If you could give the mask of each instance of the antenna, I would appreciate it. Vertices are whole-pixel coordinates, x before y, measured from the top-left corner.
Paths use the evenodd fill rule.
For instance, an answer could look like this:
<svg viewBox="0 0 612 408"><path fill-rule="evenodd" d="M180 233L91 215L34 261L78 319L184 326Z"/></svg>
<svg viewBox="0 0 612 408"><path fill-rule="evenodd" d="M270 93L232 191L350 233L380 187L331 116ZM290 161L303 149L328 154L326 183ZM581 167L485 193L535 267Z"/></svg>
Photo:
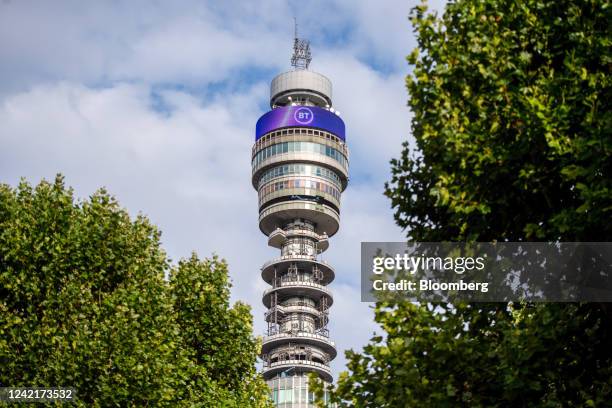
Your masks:
<svg viewBox="0 0 612 408"><path fill-rule="evenodd" d="M298 38L298 29L297 20L294 16L294 37L293 54L291 59L291 63L292 67L297 70L301 70L308 69L310 63L312 59L311 54L310 48L310 44L308 40Z"/></svg>

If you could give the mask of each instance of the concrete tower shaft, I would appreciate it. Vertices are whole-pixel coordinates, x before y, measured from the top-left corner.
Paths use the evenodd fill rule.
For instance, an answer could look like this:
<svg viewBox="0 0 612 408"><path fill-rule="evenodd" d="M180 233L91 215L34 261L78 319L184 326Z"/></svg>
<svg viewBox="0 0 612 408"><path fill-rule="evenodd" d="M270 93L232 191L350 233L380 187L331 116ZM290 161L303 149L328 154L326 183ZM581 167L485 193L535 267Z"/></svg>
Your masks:
<svg viewBox="0 0 612 408"><path fill-rule="evenodd" d="M256 141L252 151L252 182L259 195L259 227L268 238L269 245L280 250L280 256L265 263L261 269L262 279L271 286L264 292L262 300L267 310L265 317L268 329L262 345L263 375L270 387L272 398L277 407L314 407L313 395L308 386L307 373L314 372L327 383L333 380L329 364L337 356L336 348L328 333L329 310L334 300L328 286L336 276L333 267L321 259L321 254L329 248L329 239L339 230L341 193L347 188L349 152L345 142L345 127L337 112L332 108L332 82L323 75L307 70L295 70L281 74L274 78L271 85L270 104L272 110L261 116L256 125Z"/></svg>

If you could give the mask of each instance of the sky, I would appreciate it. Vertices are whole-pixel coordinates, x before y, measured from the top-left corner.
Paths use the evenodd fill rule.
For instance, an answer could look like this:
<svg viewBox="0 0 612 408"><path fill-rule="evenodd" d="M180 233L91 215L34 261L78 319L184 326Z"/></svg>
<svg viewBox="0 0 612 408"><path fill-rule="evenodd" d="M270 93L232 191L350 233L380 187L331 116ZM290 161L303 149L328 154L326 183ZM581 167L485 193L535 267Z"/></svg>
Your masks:
<svg viewBox="0 0 612 408"><path fill-rule="evenodd" d="M333 81L333 104L341 113L346 125L350 157L350 185L342 195L341 227L322 258L336 267L336 279L329 288L335 293L329 329L339 352L331 367L335 377L345 367L344 350L362 348L377 330L370 304L360 302L360 241L402 241L407 235L394 224L390 201L383 195L384 183L390 179L390 159L399 156L402 142L410 139L410 117L404 80L410 68L404 59L417 44L407 16L418 1L317 0L313 1L58 1L0 0L0 182L15 186L23 176L33 185L62 173L78 197L85 199L103 186L133 215L144 214L161 229L163 246L174 263L194 251L203 258L215 253L228 261L233 284L232 298L252 305L256 335L264 333L264 309L260 298L267 285L260 279L260 265L278 255L258 228L257 195L251 184L250 158L256 120L268 109L269 83L276 74L289 70L295 15L300 37L310 39L313 58L310 69L322 73ZM442 10L443 1L429 2L431 9Z"/></svg>

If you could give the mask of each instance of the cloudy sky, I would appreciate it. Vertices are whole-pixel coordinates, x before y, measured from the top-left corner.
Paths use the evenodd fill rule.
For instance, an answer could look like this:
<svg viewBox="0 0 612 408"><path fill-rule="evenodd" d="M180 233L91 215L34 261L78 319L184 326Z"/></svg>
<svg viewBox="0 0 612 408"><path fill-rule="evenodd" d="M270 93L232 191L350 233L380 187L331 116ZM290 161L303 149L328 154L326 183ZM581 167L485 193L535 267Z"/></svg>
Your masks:
<svg viewBox="0 0 612 408"><path fill-rule="evenodd" d="M264 330L261 294L265 287L258 268L268 259L277 255L257 228L257 195L250 182L250 155L256 119L266 111L271 77L289 69L293 32L293 15L298 19L300 36L310 39L314 58L310 68L331 78L334 88L333 102L346 122L351 159L351 181L343 196L341 228L323 258L337 267L330 330L340 352L332 367L336 375L344 366L343 350L362 347L376 330L370 305L359 302L359 250L361 241L400 241L406 235L395 226L388 200L382 195L384 182L389 179L389 160L399 155L401 142L410 138L410 116L403 79L409 70L404 57L415 47L415 39L407 17L418 0L357 1L353 0L313 1L56 1L0 0L0 182L16 185L22 176L34 183L62 172L79 197L87 197L103 185L133 214L143 213L162 229L164 247L174 261L195 251L202 257L215 253L229 260L234 297L252 305L257 334ZM439 10L440 2L429 2Z"/></svg>

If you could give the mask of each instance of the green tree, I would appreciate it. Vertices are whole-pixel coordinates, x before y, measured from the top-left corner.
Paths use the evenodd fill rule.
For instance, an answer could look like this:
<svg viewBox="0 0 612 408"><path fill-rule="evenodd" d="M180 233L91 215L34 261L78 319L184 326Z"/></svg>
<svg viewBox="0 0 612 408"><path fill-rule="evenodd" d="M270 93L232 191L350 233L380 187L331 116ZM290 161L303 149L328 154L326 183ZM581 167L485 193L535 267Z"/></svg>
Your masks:
<svg viewBox="0 0 612 408"><path fill-rule="evenodd" d="M413 239L444 240L549 240L606 241L612 237L612 223L608 222L612 214L612 122L610 74L612 64L610 25L612 12L608 1L521 1L492 0L488 1L460 1L449 4L443 18L425 13L424 6L417 7L412 18L417 33L419 46L408 58L414 69L407 79L410 106L413 113L412 130L417 150L405 143L400 160L392 160L393 179L386 192L396 210L395 217L398 224L409 230Z"/></svg>
<svg viewBox="0 0 612 408"><path fill-rule="evenodd" d="M190 361L198 367L192 378L196 393L209 389L210 378L214 380L213 394L205 393L208 403L203 406L221 406L218 401L231 401L225 405L239 407L267 407L269 389L255 368L256 359L261 345L252 335L252 318L248 305L238 302L231 308L229 302L230 295L227 265L215 257L202 262L193 254L190 259L181 261L171 274L171 289L183 346L189 353Z"/></svg>
<svg viewBox="0 0 612 408"><path fill-rule="evenodd" d="M226 264L215 257L201 261L195 256L172 267L160 245L160 232L141 215L134 220L102 189L87 201L75 202L72 190L66 188L60 176L52 183L42 182L34 188L22 181L16 189L0 184L0 386L70 386L76 389L79 406L139 406L268 407L264 382L258 378L254 365L259 346L251 334L251 316L248 307L241 304L229 305L229 284ZM163 279L168 272L171 277L169 282Z"/></svg>
<svg viewBox="0 0 612 408"><path fill-rule="evenodd" d="M414 70L407 78L415 147L405 143L400 158L392 161L392 180L386 187L386 195L391 199L397 223L407 229L411 241L612 241L612 123L610 73L612 67L610 25L612 9L608 1L460 0L448 4L442 17L427 12L425 4L415 8L411 16L419 46L407 57ZM375 316L386 335L374 337L361 353L348 352L348 371L340 376L332 398L344 406L366 407L451 406L501 407L514 406L609 406L612 395L612 321L608 304L423 304L377 302Z"/></svg>

